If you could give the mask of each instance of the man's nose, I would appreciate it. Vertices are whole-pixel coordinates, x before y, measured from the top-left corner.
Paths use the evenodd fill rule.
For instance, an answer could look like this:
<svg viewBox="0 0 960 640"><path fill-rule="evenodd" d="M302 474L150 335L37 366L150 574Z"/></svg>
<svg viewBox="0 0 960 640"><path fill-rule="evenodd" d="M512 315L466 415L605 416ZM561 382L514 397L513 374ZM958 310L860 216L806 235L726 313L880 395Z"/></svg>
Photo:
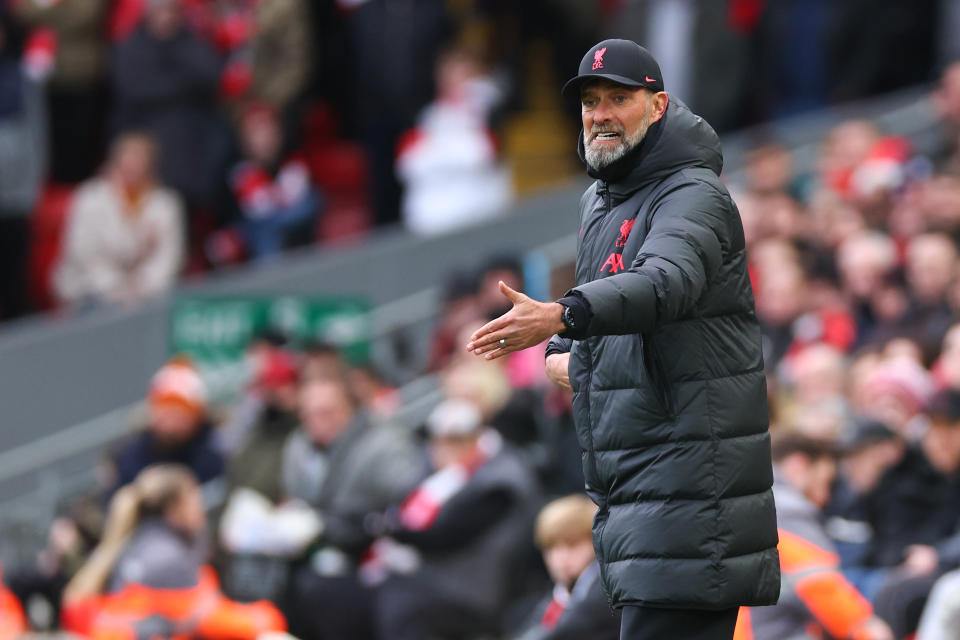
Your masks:
<svg viewBox="0 0 960 640"><path fill-rule="evenodd" d="M605 123L612 119L612 113L607 101L599 101L593 110L592 114L594 122L599 123Z"/></svg>

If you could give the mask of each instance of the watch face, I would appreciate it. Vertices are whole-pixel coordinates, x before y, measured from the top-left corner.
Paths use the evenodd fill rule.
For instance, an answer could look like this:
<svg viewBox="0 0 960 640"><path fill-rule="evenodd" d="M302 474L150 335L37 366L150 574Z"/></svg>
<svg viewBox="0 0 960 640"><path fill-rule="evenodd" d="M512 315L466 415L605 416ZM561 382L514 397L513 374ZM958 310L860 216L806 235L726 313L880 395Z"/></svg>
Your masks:
<svg viewBox="0 0 960 640"><path fill-rule="evenodd" d="M562 319L564 323L568 328L575 329L576 327L571 307L565 307L562 315Z"/></svg>

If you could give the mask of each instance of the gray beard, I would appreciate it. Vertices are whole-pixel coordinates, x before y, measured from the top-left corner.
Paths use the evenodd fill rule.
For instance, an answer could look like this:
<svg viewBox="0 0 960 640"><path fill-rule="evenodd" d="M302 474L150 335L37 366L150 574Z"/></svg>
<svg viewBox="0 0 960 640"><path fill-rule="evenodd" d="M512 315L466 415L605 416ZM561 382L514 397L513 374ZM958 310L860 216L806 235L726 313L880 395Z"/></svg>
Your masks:
<svg viewBox="0 0 960 640"><path fill-rule="evenodd" d="M620 144L611 149L594 147L588 142L591 132L584 132L584 156L587 163L593 170L599 170L610 165L620 159L642 142L650 124L644 123L631 137L621 138Z"/></svg>

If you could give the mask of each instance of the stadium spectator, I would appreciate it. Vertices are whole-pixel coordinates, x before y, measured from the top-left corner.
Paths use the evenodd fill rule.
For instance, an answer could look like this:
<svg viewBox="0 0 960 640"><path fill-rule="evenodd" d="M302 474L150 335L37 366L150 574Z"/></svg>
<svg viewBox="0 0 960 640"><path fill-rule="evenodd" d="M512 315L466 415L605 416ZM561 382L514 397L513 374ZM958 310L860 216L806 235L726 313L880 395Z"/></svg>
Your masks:
<svg viewBox="0 0 960 640"><path fill-rule="evenodd" d="M214 102L221 62L211 48L185 26L180 0L148 0L142 23L132 34L114 48L111 61L111 84L113 92L113 131L143 130L154 136L159 145L159 174L162 182L178 191L190 209L209 204L216 181L209 179L215 168L220 145L217 137L222 131Z"/></svg>
<svg viewBox="0 0 960 640"><path fill-rule="evenodd" d="M28 620L21 601L2 583L2 567L0 567L0 640L16 640L28 631Z"/></svg>
<svg viewBox="0 0 960 640"><path fill-rule="evenodd" d="M231 169L230 184L236 208L240 211L242 218L239 225L249 256L256 261L274 256L286 248L314 240L313 229L319 206L318 193L312 185L306 161L297 154L284 155L282 129L275 110L263 105L249 108L240 120L239 135L244 159Z"/></svg>
<svg viewBox="0 0 960 640"><path fill-rule="evenodd" d="M93 638L161 635L216 640L253 640L268 631L285 631L286 625L281 613L269 603L240 604L222 597L212 570L206 567L205 518L203 499L193 474L185 467L167 464L149 467L138 474L134 482L120 489L112 499L103 538L91 557L65 588L64 627L72 631Z"/></svg>
<svg viewBox="0 0 960 640"><path fill-rule="evenodd" d="M880 421L868 418L857 418L838 441L841 457L839 461L839 472L831 492L831 500L825 509L827 531L836 544L842 565L848 572L856 585L863 586L856 578L857 570L848 568L862 566L872 532L863 499L874 490L886 471L900 462L905 450L904 441L889 427ZM863 587L868 594L872 594L873 590Z"/></svg>
<svg viewBox="0 0 960 640"><path fill-rule="evenodd" d="M400 221L400 187L394 170L396 146L400 136L414 125L418 112L434 97L433 72L437 53L451 32L447 3L440 0L422 0L411 3L399 3L392 0L367 0L363 2L348 3L347 28L351 37L349 49L336 55L350 61L356 98L349 104L370 162L374 216L377 226Z"/></svg>
<svg viewBox="0 0 960 640"><path fill-rule="evenodd" d="M864 372L862 384L854 397L853 410L859 414L875 418L890 426L893 430L908 440L914 439L922 428L919 418L924 407L935 390L931 376L915 356L900 354L892 357L881 355L879 362Z"/></svg>
<svg viewBox="0 0 960 640"><path fill-rule="evenodd" d="M912 239L907 247L905 269L909 304L897 327L900 333L909 335L920 344L927 361L932 361L934 355L938 352L945 333L952 323L952 314L947 298L949 285L956 276L957 250L953 241L946 234L921 234Z"/></svg>
<svg viewBox="0 0 960 640"><path fill-rule="evenodd" d="M492 78L485 73L478 58L465 49L453 49L442 55L436 64L437 97L420 113L416 128L406 133L398 144L396 172L404 186L402 212L406 228L419 235L434 235L446 233L489 219L504 212L511 198L510 177L499 161L496 141L488 125L491 111L503 97Z"/></svg>
<svg viewBox="0 0 960 640"><path fill-rule="evenodd" d="M64 302L80 307L103 302L115 302L130 305L172 288L180 268L184 253L183 208L180 200L175 194L158 183L155 174L156 142L145 134L129 133L122 136L114 143L108 166L103 176L85 183L74 197L69 213L65 244L54 282L58 296Z"/></svg>
<svg viewBox="0 0 960 640"><path fill-rule="evenodd" d="M305 379L301 386L299 404L301 427L287 439L278 469L284 502L277 506L251 491L233 492L221 525L220 538L225 550L236 556L263 556L274 559L273 566L284 563L289 571L290 599L287 603L293 631L300 637L341 638L362 638L371 635L370 594L357 577L356 568L369 541L363 525L368 514L381 512L398 501L422 474L422 459L407 434L390 426L373 422L357 405L343 377ZM238 566L232 568L233 589L276 588L273 597L282 597L282 585L269 584L261 563L254 563L255 573Z"/></svg>
<svg viewBox="0 0 960 640"><path fill-rule="evenodd" d="M45 602L49 607L50 616L35 616L31 622L36 630L55 628L60 618L63 589L86 561L98 542L102 532L104 515L104 506L97 496L88 495L69 500L63 509L59 509L49 528L45 546L37 553L35 561L13 566L3 576L5 582L21 602Z"/></svg>
<svg viewBox="0 0 960 640"><path fill-rule="evenodd" d="M835 453L830 443L798 435L786 435L774 443L774 493L776 498L782 585L779 602L773 607L755 607L741 610L736 638L753 638L757 640L778 640L798 636L816 634L848 639L894 640L887 626L874 615L870 604L841 574L839 559L821 524L821 511L830 498L830 487L836 471Z"/></svg>
<svg viewBox="0 0 960 640"><path fill-rule="evenodd" d="M878 294L897 265L897 251L895 243L883 231L865 230L854 234L844 240L837 249L836 260L844 292L849 298L857 328L858 340L861 344L884 319L877 316L883 311L878 308Z"/></svg>
<svg viewBox="0 0 960 640"><path fill-rule="evenodd" d="M108 43L102 35L108 0L19 0L9 3L11 10L22 23L32 29L26 52L27 57L51 59L40 64L53 64L47 88L50 128L50 177L55 181L73 183L88 179L96 171L105 151L106 68Z"/></svg>
<svg viewBox="0 0 960 640"><path fill-rule="evenodd" d="M518 640L616 640L620 633L619 613L609 607L601 582L592 539L592 524L597 508L585 495L577 494L554 500L540 511L535 524L535 539L554 584L553 593L537 605L527 629L517 636Z"/></svg>
<svg viewBox="0 0 960 640"><path fill-rule="evenodd" d="M46 138L47 134L46 117L41 78L28 72L21 60L16 29L6 15L7 7L0 7L0 273L4 274L0 281L0 321L24 315L30 308L28 289L28 255L30 243L30 217L37 200L47 167Z"/></svg>
<svg viewBox="0 0 960 640"><path fill-rule="evenodd" d="M930 424L918 444L907 451L901 462L889 470L865 500L868 521L873 531L864 563L883 578L874 598L878 613L888 621L899 638L915 631L923 604L930 589L943 572L960 566L960 519L956 509L960 493L960 392L945 389L933 397L926 411Z"/></svg>
<svg viewBox="0 0 960 640"><path fill-rule="evenodd" d="M935 585L924 609L916 636L917 640L949 640L954 637L960 623L960 571L953 571L940 578Z"/></svg>
<svg viewBox="0 0 960 640"><path fill-rule="evenodd" d="M213 429L207 415L207 403L205 386L197 371L187 362L175 359L162 367L152 379L147 400L147 427L123 443L109 457L109 466L112 478L111 493L132 482L142 470L154 464L167 463L181 464L190 469L200 483L204 484L221 476L224 471L224 461L213 444Z"/></svg>
<svg viewBox="0 0 960 640"><path fill-rule="evenodd" d="M282 466L283 448L286 441L300 423L297 411L299 370L295 355L286 350L275 348L266 354L255 383L259 399L259 409L248 434L228 461L226 478L228 496L234 488L244 487L254 490L275 504L283 497L279 470Z"/></svg>
<svg viewBox="0 0 960 640"><path fill-rule="evenodd" d="M516 568L524 566L522 553L526 549L536 492L535 480L529 470L493 430L484 427L479 409L459 399L441 403L430 415L426 423L430 438L429 448L433 471L402 503L393 519L389 517L383 532L389 538L373 545L374 561L384 562L390 574L377 592L377 623L380 638L415 640L434 636L457 637L467 633L498 633L502 613L519 576Z"/></svg>
<svg viewBox="0 0 960 640"><path fill-rule="evenodd" d="M449 364L451 358L460 354L459 344L456 339L464 326L481 319L481 313L478 302L477 293L478 286L477 277L472 271L463 270L452 273L446 280L442 297L442 304L431 340L428 371L439 371Z"/></svg>
<svg viewBox="0 0 960 640"><path fill-rule="evenodd" d="M221 89L229 98L268 104L285 120L287 116L299 115L288 111L303 95L311 76L314 56L313 35L310 30L310 5L304 0L227 0L218 3L214 37L221 50L227 52L228 58L221 81Z"/></svg>

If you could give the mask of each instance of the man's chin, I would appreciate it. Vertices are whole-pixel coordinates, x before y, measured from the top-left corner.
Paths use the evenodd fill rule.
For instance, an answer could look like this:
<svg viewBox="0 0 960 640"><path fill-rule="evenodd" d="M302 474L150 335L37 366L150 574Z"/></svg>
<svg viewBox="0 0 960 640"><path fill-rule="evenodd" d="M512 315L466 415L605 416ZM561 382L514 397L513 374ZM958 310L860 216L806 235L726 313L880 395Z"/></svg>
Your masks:
<svg viewBox="0 0 960 640"><path fill-rule="evenodd" d="M591 148L584 154L588 164L594 169L598 170L602 169L617 161L625 155L626 151L622 144L614 149L604 149L598 150L594 148L592 143Z"/></svg>

